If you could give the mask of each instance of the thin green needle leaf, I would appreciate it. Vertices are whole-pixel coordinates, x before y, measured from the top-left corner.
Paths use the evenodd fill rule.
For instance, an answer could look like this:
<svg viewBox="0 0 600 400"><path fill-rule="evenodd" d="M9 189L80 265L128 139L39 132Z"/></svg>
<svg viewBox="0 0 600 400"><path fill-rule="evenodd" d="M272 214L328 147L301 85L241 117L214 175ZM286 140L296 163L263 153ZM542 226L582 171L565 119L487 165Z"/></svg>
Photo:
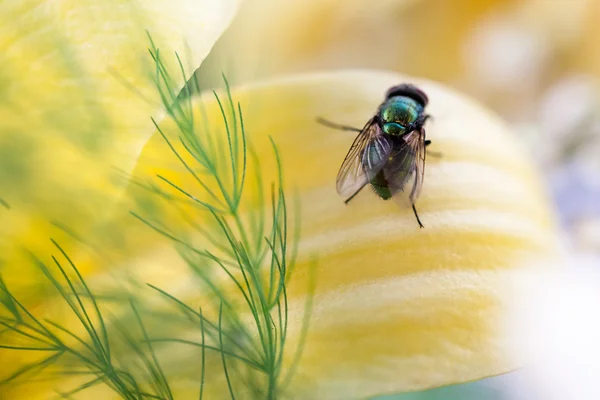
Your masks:
<svg viewBox="0 0 600 400"><path fill-rule="evenodd" d="M54 345L50 342L48 342L43 339L32 335L18 328L14 325L12 325L3 321L0 321L0 325L1 325L7 328L6 330L8 331L12 331L24 337L25 337L29 338L46 345L50 347L50 346Z"/></svg>
<svg viewBox="0 0 600 400"><path fill-rule="evenodd" d="M0 199L0 205L7 209L10 209L11 208L8 202L7 202L1 198Z"/></svg>
<svg viewBox="0 0 600 400"><path fill-rule="evenodd" d="M147 283L148 284L146 285L155 290L168 299L174 302L183 310L187 313L189 313L197 317L202 318L201 314L198 313L193 309L183 302L167 292L151 284ZM206 321L210 324L211 324L210 321ZM216 330L216 326L212 326L215 328Z"/></svg>
<svg viewBox="0 0 600 400"><path fill-rule="evenodd" d="M93 348L87 343L82 339L75 334L59 324L50 320L44 320L49 324L68 335L74 339L86 348L91 354L95 354L95 349ZM91 360L84 357L79 353L77 353L79 357L87 362L91 363ZM60 346L66 349L66 346L64 344Z"/></svg>
<svg viewBox="0 0 600 400"><path fill-rule="evenodd" d="M58 351L59 349L52 347L48 348L42 347L34 347L16 346L4 345L0 344L0 348L4 349L13 350L37 351Z"/></svg>
<svg viewBox="0 0 600 400"><path fill-rule="evenodd" d="M203 271L188 260L188 263L194 270L203 280L204 282L217 297L219 302L225 304L230 310L232 307L229 301L215 284L202 272ZM238 316L234 313L231 316L233 324L237 327L239 332L243 334L247 340L251 343L252 341L252 337L244 325L240 321ZM229 336L222 332L219 333L224 336L230 340L239 347L241 351L245 353L250 357L250 353L243 345L238 344L237 340L229 338ZM184 255L181 256L185 259L187 258Z"/></svg>
<svg viewBox="0 0 600 400"><path fill-rule="evenodd" d="M160 175L156 176L161 180L165 182L178 191L190 199L194 202L213 211L217 213L221 213L223 212L217 209L216 209L207 203L203 202L199 200L194 196L184 190L180 187L175 184L168 179Z"/></svg>
<svg viewBox="0 0 600 400"><path fill-rule="evenodd" d="M189 340L184 339L168 338L150 338L152 339L143 340L145 341L156 343L164 342L171 343L177 343L189 345L199 347L204 351L204 349L211 350L221 353L223 353L240 361L241 361L255 369L264 372L265 370L263 366L248 358L243 357L231 351L225 350L222 348L204 344ZM224 336L220 330L220 336Z"/></svg>
<svg viewBox="0 0 600 400"><path fill-rule="evenodd" d="M191 135L190 136L188 132L184 132L185 138L190 142L191 148L182 137L179 137L180 142L188 154L189 154L201 165L208 170L208 173L212 174L216 174L216 167L211 159L198 143L198 139L195 135ZM217 201L220 200L213 194L213 198Z"/></svg>
<svg viewBox="0 0 600 400"><path fill-rule="evenodd" d="M18 369L6 378L0 380L0 386L7 383L15 380L18 378L30 373L39 373L51 365L61 357L64 354L60 351L38 362L28 364Z"/></svg>
<svg viewBox="0 0 600 400"><path fill-rule="evenodd" d="M185 101L186 106L187 104L187 113L183 113L185 114L189 123L189 128L188 128L190 132L194 132L194 119L192 105L192 101L191 96L186 96ZM184 67L178 52L175 52L175 57L176 57L181 74L182 81L185 82L188 80ZM182 89L185 90L188 88L188 84ZM181 104L181 100L180 102L178 98L178 103Z"/></svg>
<svg viewBox="0 0 600 400"><path fill-rule="evenodd" d="M232 158L235 162L232 167L233 183L233 193L235 208L236 210L239 202L237 197L238 179L237 161L239 156L239 147L238 130L236 112L234 105L229 83L224 74L221 75L225 84L226 92L228 100L233 121L233 137Z"/></svg>
<svg viewBox="0 0 600 400"><path fill-rule="evenodd" d="M200 321L201 335L202 333L201 352L202 356L201 365L201 380L200 385L199 400L202 400L203 396L204 383L205 379L205 372L206 364L205 349L206 343L205 338L204 319L202 314L202 310L203 309L199 308Z"/></svg>
<svg viewBox="0 0 600 400"><path fill-rule="evenodd" d="M226 380L227 382L229 392L232 400L235 400L235 397L230 379L228 370L225 357L225 353L223 350L223 342L221 333L222 331L222 303L219 309L219 343L220 345L222 362Z"/></svg>
<svg viewBox="0 0 600 400"><path fill-rule="evenodd" d="M79 319L81 323L87 332L97 353L99 353L106 361L110 360L110 356L107 352L107 350L104 346L87 312L83 303L74 286L62 266L53 255L52 258L67 283L79 306L79 310L74 304L72 308Z"/></svg>
<svg viewBox="0 0 600 400"><path fill-rule="evenodd" d="M158 227L134 212L130 210L130 214L147 226L158 233L166 237L183 246L187 249L200 256L207 257L207 255L193 247L184 241L174 236L162 229Z"/></svg>
<svg viewBox="0 0 600 400"><path fill-rule="evenodd" d="M237 180L235 176L237 171L236 166L236 159L234 155L232 144L231 132L229 126L228 119L224 109L221 101L217 93L213 89L213 93L219 106L223 119L226 131L227 140L229 151L229 156L231 165L231 169L233 178L233 187L236 187ZM234 208L232 203L228 201L229 206L230 205L232 212L235 212L235 208Z"/></svg>
<svg viewBox="0 0 600 400"><path fill-rule="evenodd" d="M58 243L51 238L52 243L56 246L63 256L68 262L71 267L76 274L80 282L84 288L86 293L89 297L93 305L101 329L103 342L102 342L104 351L108 360L110 360L110 346L108 338L108 335L104 321L97 302L95 298L79 271L74 264L71 259ZM80 302L83 312L87 315L85 308L82 302ZM73 294L79 299L81 298L74 289ZM88 316L88 322L92 324Z"/></svg>
<svg viewBox="0 0 600 400"><path fill-rule="evenodd" d="M141 317L137 309L133 300L130 300L130 305L133 311L137 321L143 334L144 340L148 345L148 349L151 355L152 360L157 371L159 375L160 381L165 390L165 394L168 399L173 399L172 392L165 375L159 363L153 348L150 341L146 330Z"/></svg>
<svg viewBox="0 0 600 400"><path fill-rule="evenodd" d="M0 274L0 302L13 316L18 322L23 321L18 309L18 305L15 302L10 294L6 285Z"/></svg>
<svg viewBox="0 0 600 400"><path fill-rule="evenodd" d="M312 312L314 296L316 289L316 265L312 264L310 269L312 273L309 275L308 292L302 324L298 344L291 362L290 366L286 375L282 381L281 387L285 389L289 384L294 374L300 360L305 343L308 332L309 322ZM285 313L286 324L287 326L287 300L286 302L286 309Z"/></svg>
<svg viewBox="0 0 600 400"><path fill-rule="evenodd" d="M87 382L68 392L64 393L58 393L64 398L70 398L74 395L84 390L97 385L106 381L107 380L106 376L100 376L88 382Z"/></svg>
<svg viewBox="0 0 600 400"><path fill-rule="evenodd" d="M197 183L210 194L211 192L207 187L201 180L199 176L194 172L187 162L185 162L179 153L174 147L171 142L153 118L152 117L152 122L159 133L170 149L171 151L182 164L185 168L192 176Z"/></svg>

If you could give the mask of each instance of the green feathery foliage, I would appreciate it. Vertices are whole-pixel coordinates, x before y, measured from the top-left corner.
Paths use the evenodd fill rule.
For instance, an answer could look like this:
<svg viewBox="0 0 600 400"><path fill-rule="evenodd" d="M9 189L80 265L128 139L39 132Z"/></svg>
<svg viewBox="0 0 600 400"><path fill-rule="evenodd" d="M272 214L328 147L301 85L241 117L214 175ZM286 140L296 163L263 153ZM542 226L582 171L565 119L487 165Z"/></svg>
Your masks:
<svg viewBox="0 0 600 400"><path fill-rule="evenodd" d="M202 246L157 214L135 209L130 213L134 220L157 232L171 242L190 271L189 279L207 304L194 305L163 288L149 284L145 290L177 312L162 312L143 296L133 290L115 289L115 295L101 296L93 291L63 248L53 240L56 252L52 257L54 265L47 265L33 253L30 258L53 288L75 322L59 323L57 319L38 317L14 296L0 274L0 349L36 354L9 372L5 368L0 376L0 385L19 384L33 385L38 380L68 376L81 381L79 385L57 395L67 398L104 384L124 399L175 399L174 386L181 362L170 359L165 349L182 346L201 351L188 368L195 370L201 399L209 379L221 376L231 398L275 399L283 397L301 353L311 311L315 280L311 279L300 338L298 347L291 349L286 346L290 326L286 285L291 278L299 232L299 211L291 212L285 195L281 160L275 143L271 141L278 172L277 181L271 184L270 203L266 208L259 158L252 150L246 131L241 105L234 101L225 76L226 100L213 92L222 114L224 131L208 125L202 102L191 95L190 84L181 94L175 91L161 54L150 38L150 52L155 68L153 77L167 115L175 124L177 132L166 132L153 120L155 126L170 152L164 157L174 157L197 184L196 189L181 186L167 177L158 174L150 182L131 181L143 189L135 193L178 211L201 240ZM251 208L244 201L250 172L259 198ZM194 107L198 107L203 117L201 122L194 118ZM177 54L181 74L186 78L183 64ZM282 366L287 352L292 362ZM289 223L292 214L295 218L293 226Z"/></svg>

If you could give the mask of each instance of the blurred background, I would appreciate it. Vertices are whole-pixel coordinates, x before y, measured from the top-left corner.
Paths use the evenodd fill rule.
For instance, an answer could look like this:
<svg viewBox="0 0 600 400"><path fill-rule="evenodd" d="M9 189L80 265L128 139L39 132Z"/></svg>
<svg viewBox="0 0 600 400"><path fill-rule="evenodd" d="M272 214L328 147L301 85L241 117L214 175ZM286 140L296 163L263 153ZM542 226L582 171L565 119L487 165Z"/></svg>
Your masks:
<svg viewBox="0 0 600 400"><path fill-rule="evenodd" d="M378 398L382 400L487 399L588 399L600 398L592 378L598 369L593 361L600 353L592 336L599 331L594 312L600 305L600 278L600 136L600 0L307 0L247 0L231 26L197 73L200 82L207 86L220 86L222 71L236 85L268 77L297 72L355 68L385 69L438 81L472 96L505 119L517 137L529 150L538 165L556 209L570 262L568 279L558 278L563 284L538 299L543 309L553 310L551 316L542 319L546 325L533 331L541 353L553 348L553 355L546 354L547 366L537 378L518 372L477 382L423 392ZM579 374L577 367L585 369L589 374Z"/></svg>
<svg viewBox="0 0 600 400"><path fill-rule="evenodd" d="M513 127L513 131L531 151L547 181L549 192L556 204L569 245L581 252L600 254L600 105L600 0L404 0L312 0L306 1L246 0L234 21L197 73L204 86L220 86L223 71L234 85L287 73L352 68L371 68L391 70L441 82L472 96L499 114Z"/></svg>

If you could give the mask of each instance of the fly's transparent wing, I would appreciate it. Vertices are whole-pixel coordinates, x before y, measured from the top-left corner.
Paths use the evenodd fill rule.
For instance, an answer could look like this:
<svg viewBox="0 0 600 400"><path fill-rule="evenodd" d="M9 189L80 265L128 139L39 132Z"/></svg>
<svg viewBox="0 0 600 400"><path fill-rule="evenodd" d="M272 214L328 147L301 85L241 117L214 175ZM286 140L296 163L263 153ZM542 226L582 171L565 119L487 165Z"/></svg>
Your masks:
<svg viewBox="0 0 600 400"><path fill-rule="evenodd" d="M383 134L376 121L373 117L366 125L356 138L344 160L338 174L336 182L337 193L344 198L348 199L352 197L380 172L388 160L392 150L392 145Z"/></svg>
<svg viewBox="0 0 600 400"><path fill-rule="evenodd" d="M411 204L415 203L421 193L424 179L425 163L426 154L425 139L425 132L422 128L415 137L409 142L409 146L414 149L414 154L416 155L414 163L414 180L409 197Z"/></svg>
<svg viewBox="0 0 600 400"><path fill-rule="evenodd" d="M403 206L413 206L421 193L423 182L425 162L425 133L423 129L418 131L414 131L402 137L400 143L396 143L394 150L389 157L389 161L383 169L384 176L394 199L397 203Z"/></svg>

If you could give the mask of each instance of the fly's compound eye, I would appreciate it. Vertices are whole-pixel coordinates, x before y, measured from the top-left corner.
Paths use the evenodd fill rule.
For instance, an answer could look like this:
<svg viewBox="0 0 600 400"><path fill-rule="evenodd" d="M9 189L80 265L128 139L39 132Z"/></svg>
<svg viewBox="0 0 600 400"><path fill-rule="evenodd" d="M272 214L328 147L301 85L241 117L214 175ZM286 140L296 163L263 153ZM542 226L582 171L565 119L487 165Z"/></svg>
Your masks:
<svg viewBox="0 0 600 400"><path fill-rule="evenodd" d="M405 96L410 98L420 103L423 108L428 104L428 98L426 94L421 90L415 86L411 84L400 84L389 89L386 94L386 99L396 96Z"/></svg>

